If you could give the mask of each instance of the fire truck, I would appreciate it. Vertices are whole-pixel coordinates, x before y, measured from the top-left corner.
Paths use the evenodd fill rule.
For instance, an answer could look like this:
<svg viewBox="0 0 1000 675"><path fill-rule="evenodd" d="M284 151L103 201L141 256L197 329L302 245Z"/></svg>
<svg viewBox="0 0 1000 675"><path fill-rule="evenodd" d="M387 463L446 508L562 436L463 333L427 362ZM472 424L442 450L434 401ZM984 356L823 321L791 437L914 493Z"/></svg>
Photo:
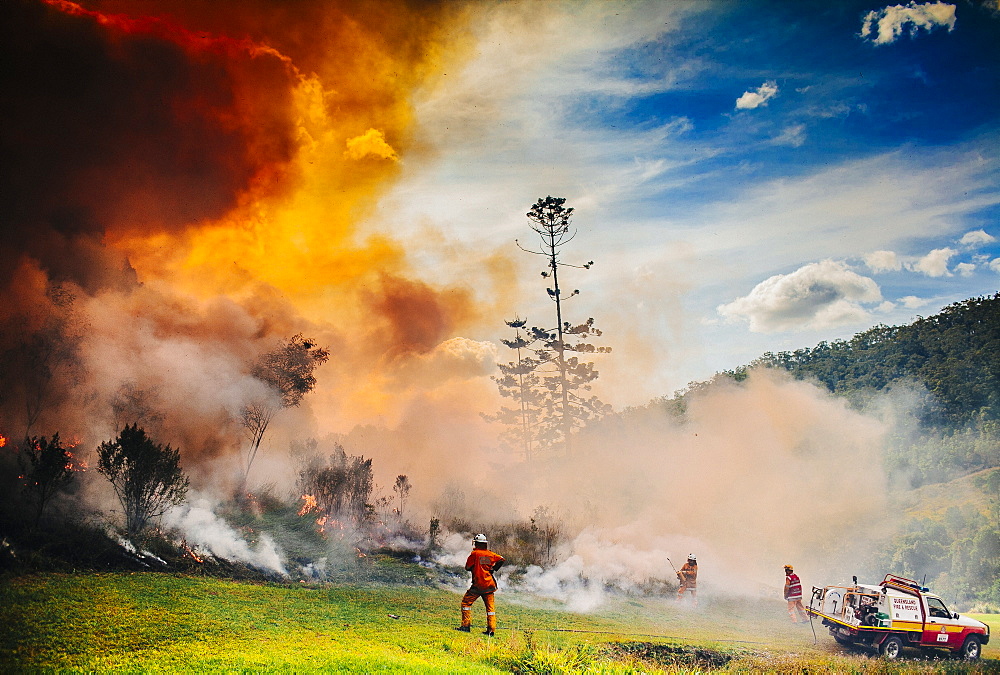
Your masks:
<svg viewBox="0 0 1000 675"><path fill-rule="evenodd" d="M969 660L979 659L982 645L989 643L990 631L986 624L950 611L940 598L913 580L888 573L879 585L858 584L855 576L851 586L814 587L807 612L828 627L833 638L842 645L875 648L883 657L897 659L905 646L924 650L946 649Z"/></svg>

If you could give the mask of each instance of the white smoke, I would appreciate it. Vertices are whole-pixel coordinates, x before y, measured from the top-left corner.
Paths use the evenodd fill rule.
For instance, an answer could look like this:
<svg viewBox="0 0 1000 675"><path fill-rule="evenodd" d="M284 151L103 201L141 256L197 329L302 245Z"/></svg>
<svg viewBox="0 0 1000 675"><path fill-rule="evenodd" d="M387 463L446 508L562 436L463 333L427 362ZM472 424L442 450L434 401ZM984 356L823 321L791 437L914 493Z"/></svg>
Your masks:
<svg viewBox="0 0 1000 675"><path fill-rule="evenodd" d="M675 587L675 571L691 552L699 557L699 593L780 597L784 564L793 563L806 585L857 572L874 545L869 529L887 522L888 480L882 465L885 436L896 419L901 398L886 410L873 405L868 413L856 411L822 388L775 371L753 371L746 382L734 383L725 378L689 393L682 418L656 407L597 426L578 436L573 456L505 466L463 484L464 498L448 502L449 512L436 514L478 523L501 522L477 515L495 504L520 504L523 517L541 504L558 514L568 536L549 567L501 571L501 590L519 591L562 602L578 612L595 608L609 592L644 593L645 589ZM466 535L443 537L444 551L438 561L461 567L471 547ZM490 548L507 556L503 544Z"/></svg>
<svg viewBox="0 0 1000 675"><path fill-rule="evenodd" d="M196 552L228 560L238 561L260 569L274 572L283 576L288 576L283 561L283 555L272 538L267 533L262 533L256 545L252 546L222 519L214 513L212 501L202 498L194 498L188 502L165 513L163 517L163 524L180 532L186 541Z"/></svg>

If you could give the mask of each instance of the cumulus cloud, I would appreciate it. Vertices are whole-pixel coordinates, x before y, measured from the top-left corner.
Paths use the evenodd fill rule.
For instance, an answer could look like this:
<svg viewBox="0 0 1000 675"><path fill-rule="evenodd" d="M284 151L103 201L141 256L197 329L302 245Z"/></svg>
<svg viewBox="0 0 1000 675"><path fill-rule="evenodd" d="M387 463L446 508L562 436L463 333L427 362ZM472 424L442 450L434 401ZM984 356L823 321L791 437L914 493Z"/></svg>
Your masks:
<svg viewBox="0 0 1000 675"><path fill-rule="evenodd" d="M764 82L757 90L744 92L737 100L735 105L736 109L753 109L766 104L766 102L778 94L778 87L776 82L772 80Z"/></svg>
<svg viewBox="0 0 1000 675"><path fill-rule="evenodd" d="M933 277L952 276L948 268L948 261L958 253L955 250L948 247L939 249L935 249L915 262L912 266L913 270L927 275Z"/></svg>
<svg viewBox="0 0 1000 675"><path fill-rule="evenodd" d="M866 320L870 314L861 304L878 302L883 300L878 285L871 279L855 273L843 262L828 260L809 264L787 275L776 275L758 284L748 295L718 307L719 314L731 321L747 320L752 332L773 332L790 330L828 328Z"/></svg>
<svg viewBox="0 0 1000 675"><path fill-rule="evenodd" d="M959 263L955 268L955 270L959 275L964 277L968 277L972 275L976 267L976 265L972 263Z"/></svg>
<svg viewBox="0 0 1000 675"><path fill-rule="evenodd" d="M1000 258L995 258L988 264L989 268L995 272L1000 273Z"/></svg>
<svg viewBox="0 0 1000 675"><path fill-rule="evenodd" d="M902 268L902 264L899 258L895 252L886 250L878 250L863 257L866 264L872 271L876 273L892 271L898 271Z"/></svg>
<svg viewBox="0 0 1000 675"><path fill-rule="evenodd" d="M929 300L910 295L900 298L899 301L908 309L917 309L928 304Z"/></svg>
<svg viewBox="0 0 1000 675"><path fill-rule="evenodd" d="M996 238L981 229L979 230L971 231L962 236L959 242L962 245L971 248L977 247L997 241Z"/></svg>
<svg viewBox="0 0 1000 675"><path fill-rule="evenodd" d="M938 27L946 27L950 31L954 29L956 22L956 6L948 3L938 2L919 4L912 0L906 5L898 5L888 6L881 10L872 10L864 18L861 33L862 37L880 45L892 43L905 32L913 36L921 29L930 31Z"/></svg>

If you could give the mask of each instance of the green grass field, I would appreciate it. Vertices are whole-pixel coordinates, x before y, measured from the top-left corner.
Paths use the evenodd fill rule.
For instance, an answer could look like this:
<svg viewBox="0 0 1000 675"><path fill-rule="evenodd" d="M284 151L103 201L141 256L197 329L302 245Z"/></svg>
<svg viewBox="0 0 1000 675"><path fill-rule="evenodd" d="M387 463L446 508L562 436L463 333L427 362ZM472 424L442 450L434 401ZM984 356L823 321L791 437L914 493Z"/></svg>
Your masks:
<svg viewBox="0 0 1000 675"><path fill-rule="evenodd" d="M678 607L667 597L615 598L590 615L562 612L557 604L504 592L498 596L499 631L494 639L482 635L483 608L477 604L473 634L457 633L459 594L443 589L402 585L318 586L240 583L210 578L148 573L111 574L46 574L4 577L0 582L0 672L278 672L619 673L731 671L736 672L854 672L859 673L938 672L1000 672L1000 644L987 645L982 660L973 666L954 659L924 660L917 658L891 663L862 654L844 653L818 625L816 643L809 626L787 623L782 602L705 598L698 609ZM1000 615L985 617L994 629L1000 629Z"/></svg>

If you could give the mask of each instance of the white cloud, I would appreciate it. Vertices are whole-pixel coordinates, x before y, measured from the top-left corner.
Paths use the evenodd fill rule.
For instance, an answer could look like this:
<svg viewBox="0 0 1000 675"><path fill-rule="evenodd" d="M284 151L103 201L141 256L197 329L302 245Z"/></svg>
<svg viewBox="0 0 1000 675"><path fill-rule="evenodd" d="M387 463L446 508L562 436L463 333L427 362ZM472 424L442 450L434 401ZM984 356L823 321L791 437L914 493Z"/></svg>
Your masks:
<svg viewBox="0 0 1000 675"><path fill-rule="evenodd" d="M876 251L871 262L892 265L892 250L908 241L945 235L957 238L962 235L961 223L976 212L1000 202L1000 194L991 183L997 164L982 159L981 153L944 152L921 156L915 161L900 151L837 165L798 178L784 178L757 184L736 194L731 201L712 204L690 212L692 244L722 258L737 255L752 262L759 273L822 256L837 259L855 258L861 251ZM705 221L714 224L704 235L694 226ZM900 256L900 269L908 267Z"/></svg>
<svg viewBox="0 0 1000 675"><path fill-rule="evenodd" d="M964 277L968 277L972 275L977 265L970 263L960 263L956 265L955 270L959 275Z"/></svg>
<svg viewBox="0 0 1000 675"><path fill-rule="evenodd" d="M942 26L947 27L949 31L954 29L956 22L956 6L948 3L938 2L920 4L911 0L910 4L889 6L881 10L870 11L863 20L861 36L877 44L890 44L906 31L913 36L921 29L929 31Z"/></svg>
<svg viewBox="0 0 1000 675"><path fill-rule="evenodd" d="M929 300L910 295L900 298L899 301L908 309L917 309L926 305L930 302Z"/></svg>
<svg viewBox="0 0 1000 675"><path fill-rule="evenodd" d="M1000 273L1000 258L995 258L988 265L991 270L995 272Z"/></svg>
<svg viewBox="0 0 1000 675"><path fill-rule="evenodd" d="M872 271L876 273L892 271L899 271L903 265L894 251L881 250L870 253L863 257L866 264Z"/></svg>
<svg viewBox="0 0 1000 675"><path fill-rule="evenodd" d="M735 105L736 109L754 109L762 105L766 105L767 101L777 95L778 91L778 87L775 81L765 81L759 88L754 91L747 91L738 98Z"/></svg>
<svg viewBox="0 0 1000 675"><path fill-rule="evenodd" d="M752 332L772 332L794 330L830 328L867 320L870 314L861 304L880 302L882 298L879 288L873 280L855 273L843 262L828 260L809 264L787 275L776 275L760 283L746 296L716 308L720 315L731 321L748 320Z"/></svg>
<svg viewBox="0 0 1000 675"><path fill-rule="evenodd" d="M948 269L948 261L958 253L953 249L946 247L947 248L935 249L912 264L912 269L932 277L952 276Z"/></svg>
<svg viewBox="0 0 1000 675"><path fill-rule="evenodd" d="M805 125L800 124L787 127L776 137L771 141L776 145L785 145L793 147L801 147L805 142L806 138L805 133Z"/></svg>
<svg viewBox="0 0 1000 675"><path fill-rule="evenodd" d="M959 243L967 247L972 248L991 243L996 241L996 238L981 229L979 230L971 231L962 236Z"/></svg>

